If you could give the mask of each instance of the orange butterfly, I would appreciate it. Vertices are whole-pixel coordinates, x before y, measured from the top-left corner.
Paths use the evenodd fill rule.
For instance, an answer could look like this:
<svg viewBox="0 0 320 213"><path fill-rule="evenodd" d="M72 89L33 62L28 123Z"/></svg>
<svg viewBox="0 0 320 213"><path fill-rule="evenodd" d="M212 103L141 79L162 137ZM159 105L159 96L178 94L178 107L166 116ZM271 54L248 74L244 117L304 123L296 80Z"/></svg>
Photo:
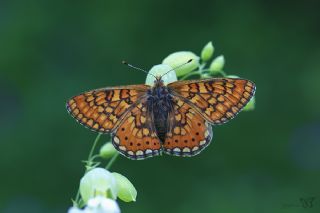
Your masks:
<svg viewBox="0 0 320 213"><path fill-rule="evenodd" d="M201 80L178 81L165 85L161 77L157 77L154 86L144 85L132 85L128 86L104 88L91 91L81 94L70 99L67 103L67 110L79 123L92 130L102 133L111 133L113 146L123 155L131 159L144 159L150 157L159 155L163 152L167 154L178 156L193 156L201 152L204 148L208 146L212 138L212 132L211 125L222 124L235 117L254 95L255 91L255 84L249 80L228 78L216 78Z"/></svg>

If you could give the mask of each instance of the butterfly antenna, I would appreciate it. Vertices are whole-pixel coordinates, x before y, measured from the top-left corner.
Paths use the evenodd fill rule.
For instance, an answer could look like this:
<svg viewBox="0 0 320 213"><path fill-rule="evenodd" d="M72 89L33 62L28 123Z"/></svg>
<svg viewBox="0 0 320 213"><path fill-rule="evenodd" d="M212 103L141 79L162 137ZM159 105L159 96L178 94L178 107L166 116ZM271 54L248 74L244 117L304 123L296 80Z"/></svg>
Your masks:
<svg viewBox="0 0 320 213"><path fill-rule="evenodd" d="M156 78L154 75L141 68L134 66L130 64L125 61L122 61L122 64L127 65L127 66L136 70L138 70L148 74L149 75L151 75Z"/></svg>
<svg viewBox="0 0 320 213"><path fill-rule="evenodd" d="M172 71L174 71L180 68L193 61L193 59L189 59L188 61L180 65L179 65L176 67L170 70L161 76L162 77Z"/></svg>

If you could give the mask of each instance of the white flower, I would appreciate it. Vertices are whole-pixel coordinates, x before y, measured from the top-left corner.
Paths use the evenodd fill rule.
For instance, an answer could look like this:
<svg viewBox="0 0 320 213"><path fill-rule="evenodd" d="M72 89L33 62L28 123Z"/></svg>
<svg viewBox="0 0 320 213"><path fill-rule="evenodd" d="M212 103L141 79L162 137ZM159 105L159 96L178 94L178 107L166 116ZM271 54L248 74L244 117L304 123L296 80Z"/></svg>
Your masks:
<svg viewBox="0 0 320 213"><path fill-rule="evenodd" d="M89 212L96 213L120 213L120 209L118 205L114 200L106 198L101 196L98 196L94 198L91 198L88 202L87 206L85 210L89 210Z"/></svg>
<svg viewBox="0 0 320 213"><path fill-rule="evenodd" d="M102 196L109 197L115 199L117 198L118 189L117 188L117 183L114 177L110 172L103 168L94 168L85 174L83 178L81 179L80 184L80 193L82 198L85 203L87 203L89 199L98 196Z"/></svg>
<svg viewBox="0 0 320 213"><path fill-rule="evenodd" d="M71 207L70 209L69 207L68 213L84 213L84 210L82 210L76 207Z"/></svg>
<svg viewBox="0 0 320 213"><path fill-rule="evenodd" d="M106 198L102 196L97 196L97 197L89 199L87 205L83 210L76 207L71 207L68 211L68 213L120 213L120 209L118 205L114 200Z"/></svg>

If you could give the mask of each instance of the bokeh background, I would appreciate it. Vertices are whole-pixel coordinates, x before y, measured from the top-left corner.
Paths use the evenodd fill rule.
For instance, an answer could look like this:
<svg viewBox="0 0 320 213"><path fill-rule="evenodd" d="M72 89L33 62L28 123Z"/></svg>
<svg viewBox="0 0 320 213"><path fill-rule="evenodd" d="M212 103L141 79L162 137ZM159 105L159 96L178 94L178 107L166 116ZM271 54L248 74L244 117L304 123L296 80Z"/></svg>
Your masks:
<svg viewBox="0 0 320 213"><path fill-rule="evenodd" d="M319 1L266 1L260 0L228 1L224 0L208 1L165 0L159 1L110 1L106 0L82 1L0 0L0 205L0 212L8 213L23 212L66 212L71 205L71 199L75 194L84 169L81 161L86 158L96 134L80 126L66 113L65 102L69 97L91 89L109 86L143 83L146 77L144 73L132 70L119 63L124 59L147 70L171 53L180 50L189 50L199 54L202 48L208 41L212 41L216 49L215 55L223 54L226 59L225 72L253 80L257 84L256 109L251 112L242 112L237 118L225 125L214 127L214 142L203 152L194 158L183 158L164 156L137 162L120 157L112 169L127 176L138 189L137 203L124 203L119 201L122 212L138 213L145 212L174 212L178 213L207 212L320 212L320 24ZM312 208L304 208L302 201L311 197L315 197ZM108 136L103 136L102 142L109 141Z"/></svg>

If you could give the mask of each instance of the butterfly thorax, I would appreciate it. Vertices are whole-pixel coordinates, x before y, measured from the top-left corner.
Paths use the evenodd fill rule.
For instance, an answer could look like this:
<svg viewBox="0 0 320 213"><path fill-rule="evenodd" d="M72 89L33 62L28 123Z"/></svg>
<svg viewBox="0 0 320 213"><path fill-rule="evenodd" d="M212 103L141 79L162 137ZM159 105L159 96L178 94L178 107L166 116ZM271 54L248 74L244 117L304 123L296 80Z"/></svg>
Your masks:
<svg viewBox="0 0 320 213"><path fill-rule="evenodd" d="M148 111L150 113L154 123L157 135L162 142L164 142L167 131L168 125L168 118L170 113L173 109L173 105L172 96L168 87L164 86L163 82L161 80L157 80L154 85L148 92L148 97L147 101Z"/></svg>

